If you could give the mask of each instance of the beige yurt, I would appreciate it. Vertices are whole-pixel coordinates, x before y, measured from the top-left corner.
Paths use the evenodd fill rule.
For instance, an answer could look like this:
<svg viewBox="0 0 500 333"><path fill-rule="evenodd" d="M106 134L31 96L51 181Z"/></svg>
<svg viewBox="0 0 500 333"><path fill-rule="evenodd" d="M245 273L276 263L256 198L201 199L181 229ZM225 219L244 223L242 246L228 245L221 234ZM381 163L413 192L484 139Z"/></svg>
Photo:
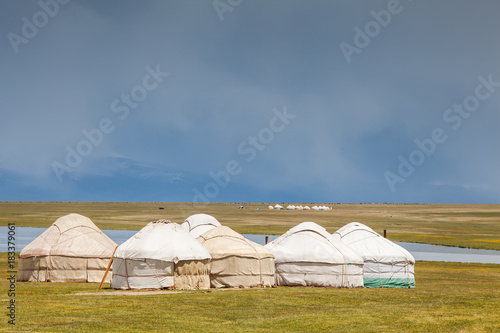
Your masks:
<svg viewBox="0 0 500 333"><path fill-rule="evenodd" d="M197 239L209 252L212 257L212 265L210 275L211 286L215 288L232 287L243 287L272 286L274 282L275 267L273 254L263 246L249 240L244 237L230 228L225 226L221 226L213 229L201 235Z"/></svg>
<svg viewBox="0 0 500 333"><path fill-rule="evenodd" d="M148 224L136 234L119 246L116 251L113 258L113 277L111 283L111 289L160 289L164 288L181 289L210 289L210 254L201 244L178 224L164 220L159 220Z"/></svg>
<svg viewBox="0 0 500 333"><path fill-rule="evenodd" d="M101 282L117 244L106 235L87 217L77 214L69 214L58 219L46 230L23 249L20 253L19 258L18 281L43 282ZM108 273L106 282L110 282L112 273Z"/></svg>
<svg viewBox="0 0 500 333"><path fill-rule="evenodd" d="M415 259L408 251L399 245L385 238L366 225L358 222L353 222L346 225L332 235L361 255L364 261L364 286L368 288L415 288L415 282L414 271Z"/></svg>
<svg viewBox="0 0 500 333"><path fill-rule="evenodd" d="M201 213L202 214L195 214L188 217L182 225L183 228L188 232L195 238L204 233L214 228L221 226L218 220L214 217L210 215Z"/></svg>
<svg viewBox="0 0 500 333"><path fill-rule="evenodd" d="M313 222L302 222L281 236L265 246L275 256L276 268L276 284L283 286L306 286L329 287L363 287L363 260L360 255L327 232L324 228Z"/></svg>

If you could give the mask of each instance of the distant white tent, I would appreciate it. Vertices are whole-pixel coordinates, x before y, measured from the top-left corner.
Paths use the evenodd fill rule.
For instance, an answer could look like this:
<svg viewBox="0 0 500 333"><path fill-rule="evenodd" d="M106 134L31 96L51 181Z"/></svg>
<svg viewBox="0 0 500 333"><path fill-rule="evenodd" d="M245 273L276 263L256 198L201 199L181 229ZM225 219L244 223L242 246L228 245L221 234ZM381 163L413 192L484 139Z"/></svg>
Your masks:
<svg viewBox="0 0 500 333"><path fill-rule="evenodd" d="M284 209L283 206L282 206L278 204L277 203L274 207L274 209L283 210Z"/></svg>
<svg viewBox="0 0 500 333"><path fill-rule="evenodd" d="M310 207L306 205L306 206L303 207L303 210L311 210L311 208Z"/></svg>
<svg viewBox="0 0 500 333"><path fill-rule="evenodd" d="M295 210L295 206L293 205L289 205L285 208L288 210Z"/></svg>
<svg viewBox="0 0 500 333"><path fill-rule="evenodd" d="M269 210L273 210L275 208L273 206L269 205L268 208Z"/></svg>
<svg viewBox="0 0 500 333"><path fill-rule="evenodd" d="M303 210L303 206L301 205L299 205L294 207L296 208L294 209L299 210Z"/></svg>
<svg viewBox="0 0 500 333"><path fill-rule="evenodd" d="M118 247L115 253L113 263L113 277L111 283L111 288L118 289L141 289L152 288L157 289L164 288L187 289L206 289L210 288L209 274L210 270L210 255L206 249L178 224L163 220L159 220L148 224L136 234Z"/></svg>
<svg viewBox="0 0 500 333"><path fill-rule="evenodd" d="M363 260L359 255L328 233L324 228L313 222L303 222L265 246L275 255L276 269L276 281L278 285L301 286L340 287L363 287Z"/></svg>
<svg viewBox="0 0 500 333"><path fill-rule="evenodd" d="M314 206L313 205L312 210L318 211L319 209L319 207L318 206Z"/></svg>
<svg viewBox="0 0 500 333"><path fill-rule="evenodd" d="M210 215L206 214L195 214L188 217L182 225L182 228L191 234L195 238L204 233L214 228L221 226L217 219Z"/></svg>
<svg viewBox="0 0 500 333"><path fill-rule="evenodd" d="M211 286L216 288L231 287L243 287L272 286L274 283L274 278L275 270L274 257L270 251L263 246L253 242L245 238L240 234L227 227L223 226L211 230L199 236L197 239L209 252L212 258L210 277Z"/></svg>
<svg viewBox="0 0 500 333"><path fill-rule="evenodd" d="M390 287L411 288L415 288L414 269L415 261L413 256L405 249L377 233L367 226L357 222L352 222L341 228L332 235L359 253L363 257L364 263L364 287Z"/></svg>
<svg viewBox="0 0 500 333"><path fill-rule="evenodd" d="M36 238L21 251L19 257L18 281L47 282L101 282L108 265L110 259L117 244L106 235L87 217L77 214L70 214L57 219L46 231ZM108 274L106 282L110 282L111 274Z"/></svg>

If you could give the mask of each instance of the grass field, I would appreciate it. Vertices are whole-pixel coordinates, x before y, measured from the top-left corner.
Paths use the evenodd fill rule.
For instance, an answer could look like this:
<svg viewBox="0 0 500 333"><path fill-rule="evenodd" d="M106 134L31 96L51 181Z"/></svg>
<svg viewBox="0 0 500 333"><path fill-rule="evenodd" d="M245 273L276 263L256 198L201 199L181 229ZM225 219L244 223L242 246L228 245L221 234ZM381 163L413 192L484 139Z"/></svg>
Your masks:
<svg viewBox="0 0 500 333"><path fill-rule="evenodd" d="M191 332L276 331L397 332L489 332L500 331L500 265L416 262L416 289L347 289L325 288L283 287L262 289L194 291L176 291L160 294L149 294L143 291L130 291L126 292L111 290L107 284L103 290L98 290L98 284L72 283L16 283L16 327L7 324L6 315L0 325L1 331L33 332L89 332L100 331L113 332L174 331ZM6 270L1 269L0 288L3 292L0 298L4 314L8 302ZM6 256L0 258L0 267L7 267Z"/></svg>
<svg viewBox="0 0 500 333"><path fill-rule="evenodd" d="M118 291L109 289L109 284L99 291L97 284L73 283L16 283L16 326L7 324L8 317L4 316L0 331L29 332L88 332L101 331L112 332L175 331L192 332L275 331L396 332L500 332L500 265L428 262L418 262L415 267L416 289L354 289L281 287L264 289L191 291ZM138 230L151 220L166 219L180 223L189 215L203 212L215 216L223 224L243 233L280 234L302 221L315 221L332 232L348 222L359 221L382 233L386 228L389 239L481 248L500 249L500 205L410 205L348 204L332 205L333 211L269 211L266 204L243 204L245 209L238 209L239 203L216 203L198 207L183 203L0 202L0 226L14 221L17 226L48 227L60 216L74 212L90 217L100 228ZM0 255L0 304L7 315L9 283L7 279L7 254Z"/></svg>
<svg viewBox="0 0 500 333"><path fill-rule="evenodd" d="M379 233L386 229L390 240L500 250L500 205L418 204L411 205L391 204L325 204L334 208L330 211L271 211L267 209L268 203L244 203L244 209L238 209L239 203L212 203L197 207L190 203L136 203L76 202L0 202L0 225L6 225L10 222L16 222L17 227L48 227L59 217L69 213L77 213L90 217L101 229L116 229L139 230L149 222L158 219L167 219L181 224L187 216L197 213L205 213L213 215L222 223L241 233L270 234L281 234L302 221L313 221L325 227L329 232L333 232L347 223L355 221L366 224Z"/></svg>

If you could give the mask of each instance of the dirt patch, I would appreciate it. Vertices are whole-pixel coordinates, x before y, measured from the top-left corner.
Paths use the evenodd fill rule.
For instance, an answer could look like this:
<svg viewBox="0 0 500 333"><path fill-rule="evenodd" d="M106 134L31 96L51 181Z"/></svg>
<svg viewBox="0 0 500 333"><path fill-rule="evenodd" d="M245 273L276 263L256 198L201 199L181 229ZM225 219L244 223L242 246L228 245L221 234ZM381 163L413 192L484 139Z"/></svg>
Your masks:
<svg viewBox="0 0 500 333"><path fill-rule="evenodd" d="M124 290L115 290L117 291L101 292L78 293L72 294L67 294L68 296L73 295L83 296L98 295L106 296L109 295L116 296L114 295L136 296L151 295L166 294L170 294L183 293L180 291L158 290L154 291L146 291Z"/></svg>
<svg viewBox="0 0 500 333"><path fill-rule="evenodd" d="M92 292L83 293L67 294L65 296L70 296L74 295L81 296L100 296L98 295L107 296L113 296L117 295L122 296L140 296L147 295L170 294L183 294L194 293L198 291L192 290L131 290L116 290L114 291ZM221 292L225 291L234 290L263 290L268 288L261 288L257 287L255 288L223 288L217 289L197 290L203 293Z"/></svg>

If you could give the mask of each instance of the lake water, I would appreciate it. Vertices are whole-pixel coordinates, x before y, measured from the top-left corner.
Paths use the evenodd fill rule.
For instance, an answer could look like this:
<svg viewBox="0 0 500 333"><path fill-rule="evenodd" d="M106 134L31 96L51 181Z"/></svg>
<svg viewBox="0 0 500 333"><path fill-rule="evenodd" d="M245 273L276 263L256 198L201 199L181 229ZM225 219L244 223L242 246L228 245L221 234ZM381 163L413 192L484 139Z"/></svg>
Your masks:
<svg viewBox="0 0 500 333"><path fill-rule="evenodd" d="M500 264L500 251L472 249L416 243L396 242L406 249L413 255L416 260L460 262ZM16 251L20 251L28 244L45 230L45 228L39 228L17 227L15 239ZM138 231L122 230L104 230L102 231L118 244L121 244L134 235ZM0 227L0 252L7 252L7 247L8 227ZM264 246L266 235L243 234L246 238ZM273 235L269 235L269 242L277 238L279 236Z"/></svg>

